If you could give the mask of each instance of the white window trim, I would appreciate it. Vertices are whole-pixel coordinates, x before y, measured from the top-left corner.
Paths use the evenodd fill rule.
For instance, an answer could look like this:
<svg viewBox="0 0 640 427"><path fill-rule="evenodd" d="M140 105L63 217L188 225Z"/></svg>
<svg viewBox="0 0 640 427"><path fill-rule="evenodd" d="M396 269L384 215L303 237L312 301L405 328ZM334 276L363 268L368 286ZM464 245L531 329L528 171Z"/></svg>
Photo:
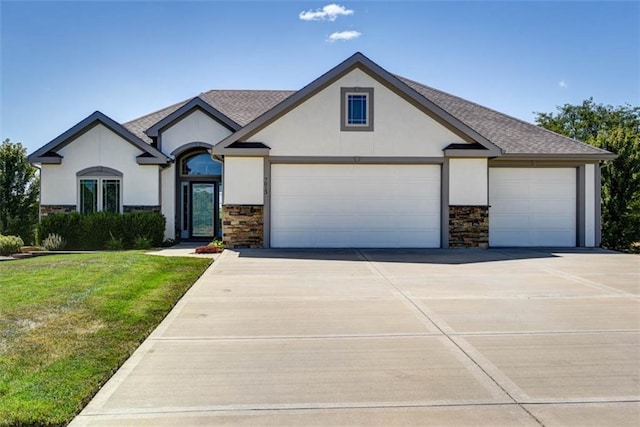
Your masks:
<svg viewBox="0 0 640 427"><path fill-rule="evenodd" d="M103 212L103 180L114 180L119 181L119 208L118 213L123 213L123 180L121 176L96 176L86 175L86 176L77 176L77 203L76 207L77 211L81 213L81 180L97 180L97 203L96 212Z"/></svg>
<svg viewBox="0 0 640 427"><path fill-rule="evenodd" d="M341 118L341 131L374 131L374 90L370 87L342 87L341 90L340 110ZM348 124L348 95L364 95L366 98L366 120L367 120L366 124Z"/></svg>

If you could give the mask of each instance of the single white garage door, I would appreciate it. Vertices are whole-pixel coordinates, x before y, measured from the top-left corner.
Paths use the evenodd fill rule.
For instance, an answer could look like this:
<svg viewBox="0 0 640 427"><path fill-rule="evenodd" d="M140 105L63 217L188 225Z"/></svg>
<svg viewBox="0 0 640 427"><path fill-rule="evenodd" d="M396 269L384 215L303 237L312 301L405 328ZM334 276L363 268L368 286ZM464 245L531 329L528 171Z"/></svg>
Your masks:
<svg viewBox="0 0 640 427"><path fill-rule="evenodd" d="M571 247L576 246L576 168L490 168L490 184L489 240L490 246L542 246Z"/></svg>
<svg viewBox="0 0 640 427"><path fill-rule="evenodd" d="M440 165L371 165L339 164L274 164L271 168L271 247L440 247Z"/></svg>

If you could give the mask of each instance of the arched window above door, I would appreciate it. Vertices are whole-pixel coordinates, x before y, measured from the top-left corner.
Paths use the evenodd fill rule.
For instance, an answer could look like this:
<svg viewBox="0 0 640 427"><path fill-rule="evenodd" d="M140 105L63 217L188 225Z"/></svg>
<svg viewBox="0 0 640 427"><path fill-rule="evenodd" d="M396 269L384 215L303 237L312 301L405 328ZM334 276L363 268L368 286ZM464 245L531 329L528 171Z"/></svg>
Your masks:
<svg viewBox="0 0 640 427"><path fill-rule="evenodd" d="M203 153L198 153L184 158L181 162L181 176L222 176L222 163L219 162L212 159L209 153L205 152Z"/></svg>

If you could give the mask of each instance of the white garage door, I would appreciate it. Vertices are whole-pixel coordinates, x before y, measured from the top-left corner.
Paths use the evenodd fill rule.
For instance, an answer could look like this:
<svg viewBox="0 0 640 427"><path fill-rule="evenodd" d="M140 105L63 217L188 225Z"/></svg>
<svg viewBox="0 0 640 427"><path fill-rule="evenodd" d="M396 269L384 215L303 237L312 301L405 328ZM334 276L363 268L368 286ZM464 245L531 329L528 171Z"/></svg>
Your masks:
<svg viewBox="0 0 640 427"><path fill-rule="evenodd" d="M271 171L271 247L440 247L440 165L433 165L273 164Z"/></svg>
<svg viewBox="0 0 640 427"><path fill-rule="evenodd" d="M490 168L490 187L489 238L490 246L545 246L568 247L576 246L576 168Z"/></svg>

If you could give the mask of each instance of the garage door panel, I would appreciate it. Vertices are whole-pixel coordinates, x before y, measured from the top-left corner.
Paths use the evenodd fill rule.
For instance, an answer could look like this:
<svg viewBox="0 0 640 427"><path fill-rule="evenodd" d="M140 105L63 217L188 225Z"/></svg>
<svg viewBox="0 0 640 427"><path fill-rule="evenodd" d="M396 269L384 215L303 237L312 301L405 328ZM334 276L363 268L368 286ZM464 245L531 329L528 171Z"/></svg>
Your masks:
<svg viewBox="0 0 640 427"><path fill-rule="evenodd" d="M573 244L575 247L575 234L565 230L559 230L542 230L532 235L531 238L535 246L567 246L566 242L573 240Z"/></svg>
<svg viewBox="0 0 640 427"><path fill-rule="evenodd" d="M575 186L575 178L572 179L573 185L566 185L566 183L558 182L552 182L538 183L529 186L528 193L531 197L537 200L553 200L564 199L567 194L575 194L576 189Z"/></svg>
<svg viewBox="0 0 640 427"><path fill-rule="evenodd" d="M271 197L271 246L276 247L440 247L440 165L282 165L274 164L272 168ZM288 183L292 178L298 181L294 186Z"/></svg>
<svg viewBox="0 0 640 427"><path fill-rule="evenodd" d="M508 216L511 214L525 213L529 212L530 208L530 204L528 200L517 199L506 200L491 200L492 215L495 211L495 215L502 216Z"/></svg>
<svg viewBox="0 0 640 427"><path fill-rule="evenodd" d="M511 181L513 182L499 182L495 184L498 191L494 197L498 200L508 200L514 198L519 198L523 196L523 192L528 194L528 189L525 182Z"/></svg>
<svg viewBox="0 0 640 427"><path fill-rule="evenodd" d="M530 218L525 215L518 215L516 211L516 214L511 213L507 214L495 214L495 217L491 220L490 224L499 224L499 227L493 227L494 232L506 231L510 232L520 230L527 231L530 224Z"/></svg>
<svg viewBox="0 0 640 427"><path fill-rule="evenodd" d="M502 242L506 241L511 242L517 242L510 246L527 246L530 239L528 231L516 228L513 229L506 229L494 230L490 232L492 241L497 242ZM499 246L494 243L490 243L494 246Z"/></svg>
<svg viewBox="0 0 640 427"><path fill-rule="evenodd" d="M550 200L542 200L542 203L532 203L530 206L531 211L535 213L555 215L560 216L565 215L569 215L573 217L575 210L575 200L564 200L560 199Z"/></svg>
<svg viewBox="0 0 640 427"><path fill-rule="evenodd" d="M300 179L290 179L292 180L287 180L283 182L282 187L279 189L282 195L294 195L299 194L305 189L309 188L310 182L306 180Z"/></svg>
<svg viewBox="0 0 640 427"><path fill-rule="evenodd" d="M359 247L368 248L376 248L417 247L421 246L425 241L431 241L435 239L439 239L439 230L437 233L405 231L398 231L392 235L380 233L381 234L373 234L363 231L354 232L354 239L363 243Z"/></svg>
<svg viewBox="0 0 640 427"><path fill-rule="evenodd" d="M293 213L302 214L306 214L314 212L315 208L314 205L315 203L313 199L309 198L283 197L280 198L279 212L273 212L277 213L282 214L286 212L289 216Z"/></svg>
<svg viewBox="0 0 640 427"><path fill-rule="evenodd" d="M572 229L575 225L575 220L573 216L569 215L562 215L554 214L553 222L552 223L543 215L533 215L530 220L530 224L533 228L539 232L549 231L564 232L569 229Z"/></svg>
<svg viewBox="0 0 640 427"><path fill-rule="evenodd" d="M490 168L490 191L489 236L490 246L555 246L570 247L576 245L576 168Z"/></svg>

